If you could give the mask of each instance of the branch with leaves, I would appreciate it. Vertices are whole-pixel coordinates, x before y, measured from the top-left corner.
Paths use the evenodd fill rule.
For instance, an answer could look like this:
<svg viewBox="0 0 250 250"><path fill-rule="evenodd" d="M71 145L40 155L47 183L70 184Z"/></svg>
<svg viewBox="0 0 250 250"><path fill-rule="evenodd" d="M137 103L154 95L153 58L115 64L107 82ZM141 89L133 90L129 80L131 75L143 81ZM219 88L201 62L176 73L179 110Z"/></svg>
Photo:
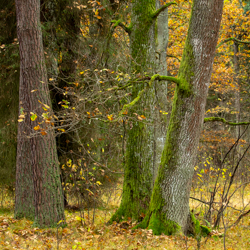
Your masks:
<svg viewBox="0 0 250 250"><path fill-rule="evenodd" d="M180 84L180 80L177 78L169 76L163 76L158 74L154 74L149 81L148 85L142 90L140 91L135 99L128 104L125 104L122 109L119 113L118 117L122 116L127 113L127 111L137 103L140 99L144 93L148 88L152 87L152 84L155 80L162 81L162 80L174 82L177 84Z"/></svg>

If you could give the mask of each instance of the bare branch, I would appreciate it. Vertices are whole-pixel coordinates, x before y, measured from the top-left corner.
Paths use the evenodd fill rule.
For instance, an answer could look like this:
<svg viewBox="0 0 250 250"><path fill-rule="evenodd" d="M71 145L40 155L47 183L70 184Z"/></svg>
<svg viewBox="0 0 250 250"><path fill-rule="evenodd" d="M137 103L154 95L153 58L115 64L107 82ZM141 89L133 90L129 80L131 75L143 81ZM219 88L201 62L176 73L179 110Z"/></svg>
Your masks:
<svg viewBox="0 0 250 250"><path fill-rule="evenodd" d="M222 45L227 42L232 41L245 44L250 44L250 41L242 41L236 38L232 37L230 38L225 39L217 45L217 48L221 46Z"/></svg>
<svg viewBox="0 0 250 250"><path fill-rule="evenodd" d="M156 19L162 11L163 11L170 6L174 4L177 5L177 3L173 2L169 2L171 3L168 3L164 5L154 12L156 13L153 13L152 18L152 19Z"/></svg>
<svg viewBox="0 0 250 250"><path fill-rule="evenodd" d="M112 20L111 23L114 23L113 30L117 27L120 26L122 29L123 27L123 30L129 34L131 33L131 29L130 25L129 27L124 24L123 24L121 20Z"/></svg>
<svg viewBox="0 0 250 250"><path fill-rule="evenodd" d="M224 123L228 125L234 126L245 125L249 125L250 123L250 122L242 122L236 123L228 121L223 118L217 117L207 117L209 118L204 118L204 123L208 122L217 121Z"/></svg>

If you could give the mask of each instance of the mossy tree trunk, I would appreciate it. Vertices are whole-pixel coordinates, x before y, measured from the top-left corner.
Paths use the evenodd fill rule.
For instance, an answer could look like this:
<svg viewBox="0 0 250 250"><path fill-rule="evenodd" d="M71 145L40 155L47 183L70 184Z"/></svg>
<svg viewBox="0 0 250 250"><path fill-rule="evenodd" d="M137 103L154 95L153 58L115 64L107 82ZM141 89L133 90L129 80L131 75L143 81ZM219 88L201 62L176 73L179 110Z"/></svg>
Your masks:
<svg viewBox="0 0 250 250"><path fill-rule="evenodd" d="M164 146L166 134L166 126L167 122L166 115L162 114L163 113L159 111L163 111L167 112L169 104L167 98L167 81L154 81L155 100L152 114L154 117L154 137L155 143L154 164L154 168L153 179L155 180L157 175L159 164L160 166L161 157ZM155 26L157 34L156 38L155 71L158 74L167 76L167 62L166 64L167 56L166 52L168 43L169 34L168 29L168 11L166 10L161 12L158 17L156 21L156 26ZM162 5L160 0L156 0L156 9L159 9Z"/></svg>
<svg viewBox="0 0 250 250"><path fill-rule="evenodd" d="M151 88L142 98L139 104L136 104L129 112L130 116L134 116L134 114L143 115L147 118L145 123L138 120L129 121L127 126L128 138L126 143L125 164L125 169L122 200L119 208L110 221L119 221L123 219L131 218L135 220L140 220L144 215L149 205L154 182L155 169L157 168L156 164L160 148L156 148L157 137L163 140L165 132L156 134L155 130L159 128L155 123L155 119L159 117L155 115L156 97L156 88ZM142 75L146 73L156 73L157 67L166 69L166 60L164 61L164 54L166 59L166 55L167 35L163 32L158 31L158 27L167 31L166 27L167 23L157 26L156 17L156 3L159 1L151 0L144 0L142 1L136 0L132 2L132 14L130 27L128 27L132 59L132 70ZM144 88L143 84L135 84L132 90L132 99L136 98L140 90ZM157 46L157 30L159 35L164 35L165 37L158 40L163 43L162 46ZM167 18L167 9L160 20L165 22ZM161 54L161 61L159 54L157 59L156 48L158 48Z"/></svg>
<svg viewBox="0 0 250 250"><path fill-rule="evenodd" d="M41 227L48 227L57 226L58 221L65 220L64 213L63 199L57 155L55 138L53 130L48 130L47 126L42 117L43 113L47 112L47 116L52 116L51 108L51 103L49 94L47 74L45 64L40 21L40 0L30 0L24 1L20 0L16 0L17 26L17 33L20 46L20 72L19 95L19 116L17 150L16 184L15 218L27 217L35 219L34 225ZM39 125L44 134L34 135L34 127ZM31 121L31 112L37 115L37 120Z"/></svg>
<svg viewBox="0 0 250 250"><path fill-rule="evenodd" d="M173 234L180 230L186 233L189 229L190 214L189 205L189 198L194 166L196 158L199 139L201 129L204 118L206 100L211 74L214 55L218 37L223 6L223 0L194 0L192 10L189 28L178 76L180 82L176 87L169 126L168 128L166 140L157 177L155 183L151 199L150 206L144 219L140 226L152 229L154 234Z"/></svg>

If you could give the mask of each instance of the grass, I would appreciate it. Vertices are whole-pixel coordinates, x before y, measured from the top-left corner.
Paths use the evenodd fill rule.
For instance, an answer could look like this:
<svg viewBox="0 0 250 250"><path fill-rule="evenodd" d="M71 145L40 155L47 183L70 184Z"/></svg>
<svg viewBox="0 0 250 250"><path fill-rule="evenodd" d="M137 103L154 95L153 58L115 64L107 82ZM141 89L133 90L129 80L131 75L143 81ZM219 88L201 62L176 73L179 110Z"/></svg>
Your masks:
<svg viewBox="0 0 250 250"><path fill-rule="evenodd" d="M119 224L115 223L109 226L106 223L120 203L120 192L117 192L115 196L111 199L106 196L103 198L105 206L101 209L84 210L84 220L81 219L81 215L79 211L75 212L65 211L68 226L65 228L44 229L32 228L32 221L24 219L20 220L13 219L13 202L4 203L4 206L0 207L0 250L15 249L80 249L89 249L87 250L104 249L110 250L123 249L129 250L146 249L150 250L157 249L174 249L178 250L187 249L197 249L197 241L193 238L188 238L182 235L174 236L153 236L151 230L142 230L140 229L133 231L132 228L135 224L130 221L124 222ZM244 218L238 225L228 230L226 236L226 245L228 250L236 249L245 250L250 249L250 216ZM207 238L202 238L201 243L201 249L207 250L218 249L223 249L223 229L222 229ZM226 215L226 221L234 221L239 215L232 213Z"/></svg>

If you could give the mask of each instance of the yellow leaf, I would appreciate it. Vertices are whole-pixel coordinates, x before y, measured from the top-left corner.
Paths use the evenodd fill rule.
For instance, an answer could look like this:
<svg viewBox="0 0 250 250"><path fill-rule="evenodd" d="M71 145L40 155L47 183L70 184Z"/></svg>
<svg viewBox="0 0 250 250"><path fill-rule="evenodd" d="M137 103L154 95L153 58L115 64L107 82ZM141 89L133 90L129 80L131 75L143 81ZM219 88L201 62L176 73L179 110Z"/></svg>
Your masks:
<svg viewBox="0 0 250 250"><path fill-rule="evenodd" d="M58 131L65 132L65 129L58 129Z"/></svg>
<svg viewBox="0 0 250 250"><path fill-rule="evenodd" d="M40 126L38 125L34 127L35 132L36 131L40 129Z"/></svg>
<svg viewBox="0 0 250 250"><path fill-rule="evenodd" d="M87 189L85 190L90 192L88 193L91 193L93 196L94 194L91 190Z"/></svg>
<svg viewBox="0 0 250 250"><path fill-rule="evenodd" d="M50 107L48 105L44 104L42 104L46 107L44 108L50 109Z"/></svg>
<svg viewBox="0 0 250 250"><path fill-rule="evenodd" d="M42 136L43 135L47 135L47 133L44 129L43 131L41 131Z"/></svg>
<svg viewBox="0 0 250 250"><path fill-rule="evenodd" d="M75 219L80 222L85 220L81 217L77 216L76 215Z"/></svg>
<svg viewBox="0 0 250 250"><path fill-rule="evenodd" d="M18 122L23 122L23 119L18 119Z"/></svg>
<svg viewBox="0 0 250 250"><path fill-rule="evenodd" d="M107 117L111 122L113 119L113 115L107 115Z"/></svg>

